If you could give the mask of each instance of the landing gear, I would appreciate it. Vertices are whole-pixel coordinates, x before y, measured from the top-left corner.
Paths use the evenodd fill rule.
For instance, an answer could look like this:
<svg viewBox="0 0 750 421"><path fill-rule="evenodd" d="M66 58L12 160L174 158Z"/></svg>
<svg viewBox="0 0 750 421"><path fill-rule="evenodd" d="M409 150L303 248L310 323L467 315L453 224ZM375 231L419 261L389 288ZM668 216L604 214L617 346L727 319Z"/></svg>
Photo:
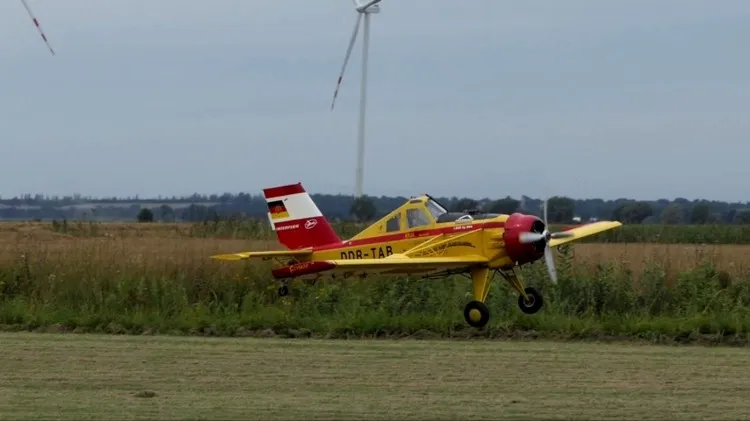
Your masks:
<svg viewBox="0 0 750 421"><path fill-rule="evenodd" d="M523 295L519 295L518 300L518 305L521 311L527 314L534 314L542 308L543 304L543 298L541 293L535 288L531 287L527 287L523 290L526 294L527 298L525 299Z"/></svg>
<svg viewBox="0 0 750 421"><path fill-rule="evenodd" d="M526 314L535 314L543 307L543 299L542 294L538 289L531 287L524 287L523 283L520 279L520 275L514 267L510 272L511 273L500 272L509 284L519 293L518 304L520 310Z"/></svg>
<svg viewBox="0 0 750 421"><path fill-rule="evenodd" d="M491 284L491 279L488 268L476 268L471 270L472 283L474 300L468 303L464 309L464 316L467 323L471 326L477 328L483 327L488 323L490 316L489 310L484 303L488 295Z"/></svg>
<svg viewBox="0 0 750 421"><path fill-rule="evenodd" d="M467 323L471 326L476 328L480 328L485 326L489 320L490 314L489 310L485 304L479 301L471 301L465 306L464 311L464 316Z"/></svg>
<svg viewBox="0 0 750 421"><path fill-rule="evenodd" d="M488 295L491 284L491 276L488 268L476 268L471 270L472 285L474 300L469 302L464 309L464 316L467 323L471 326L477 328L484 327L488 322L490 318L490 313L485 303ZM505 279L519 294L518 301L518 305L521 311L526 314L536 314L543 306L543 298L541 293L538 289L531 287L524 287L524 286L515 267L508 271L497 270Z"/></svg>
<svg viewBox="0 0 750 421"><path fill-rule="evenodd" d="M288 288L286 285L282 285L282 286L278 288L278 295L281 297L288 295Z"/></svg>

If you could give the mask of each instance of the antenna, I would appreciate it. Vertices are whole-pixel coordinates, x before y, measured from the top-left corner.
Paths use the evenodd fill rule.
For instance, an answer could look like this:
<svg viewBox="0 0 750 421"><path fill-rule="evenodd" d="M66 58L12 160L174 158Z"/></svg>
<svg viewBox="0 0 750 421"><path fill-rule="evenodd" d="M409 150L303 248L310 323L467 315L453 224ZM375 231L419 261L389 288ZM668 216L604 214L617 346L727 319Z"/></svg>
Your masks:
<svg viewBox="0 0 750 421"><path fill-rule="evenodd" d="M362 18L364 15L362 69L360 91L360 102L358 132L358 142L355 197L360 198L363 193L363 174L365 139L366 93L370 23L370 14L379 13L381 7L377 4L382 0L372 0L363 5L359 5L357 0L353 0L356 10L358 14L350 41L347 50L342 68L338 78L331 106L331 110L333 110L335 103L343 78L359 29Z"/></svg>
<svg viewBox="0 0 750 421"><path fill-rule="evenodd" d="M50 45L38 21L31 10L26 0L21 0L22 3L35 26L40 35L46 44L50 52L54 55L56 54Z"/></svg>

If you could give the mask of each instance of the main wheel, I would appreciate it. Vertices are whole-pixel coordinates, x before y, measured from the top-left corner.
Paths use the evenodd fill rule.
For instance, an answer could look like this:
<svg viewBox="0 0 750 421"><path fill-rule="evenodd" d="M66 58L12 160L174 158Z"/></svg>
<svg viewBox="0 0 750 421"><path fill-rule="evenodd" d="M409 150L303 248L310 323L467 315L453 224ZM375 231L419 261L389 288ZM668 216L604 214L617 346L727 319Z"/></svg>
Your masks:
<svg viewBox="0 0 750 421"><path fill-rule="evenodd" d="M541 292L535 288L531 287L526 287L524 290L528 297L528 301L524 299L523 295L519 295L518 300L518 305L521 311L527 314L533 314L537 312L542 308L543 304L543 298Z"/></svg>
<svg viewBox="0 0 750 421"><path fill-rule="evenodd" d="M279 296L283 297L287 295L288 295L288 287L284 285L283 284L280 288L279 286L278 292L277 290Z"/></svg>
<svg viewBox="0 0 750 421"><path fill-rule="evenodd" d="M483 327L488 323L490 316L489 310L485 304L481 302L477 301L470 301L465 307L464 312L464 316L467 323L468 324L473 327L479 328Z"/></svg>

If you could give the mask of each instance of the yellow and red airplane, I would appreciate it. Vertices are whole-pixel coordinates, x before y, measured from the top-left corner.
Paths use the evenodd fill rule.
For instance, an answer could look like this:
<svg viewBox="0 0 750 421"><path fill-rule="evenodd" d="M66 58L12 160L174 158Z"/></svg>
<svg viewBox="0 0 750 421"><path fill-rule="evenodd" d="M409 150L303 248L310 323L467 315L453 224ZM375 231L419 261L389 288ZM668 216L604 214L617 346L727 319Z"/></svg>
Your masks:
<svg viewBox="0 0 750 421"><path fill-rule="evenodd" d="M474 299L465 305L464 316L468 325L482 328L489 320L490 312L485 303L494 274L500 273L519 294L518 305L525 314L535 314L543 305L542 295L537 288L523 286L518 267L544 257L552 282L557 280L551 248L575 240L621 226L618 221L602 221L584 225L566 231L552 233L547 230L547 206L544 202L544 219L516 212L511 215L463 212L457 213L449 212L433 198L426 194L411 199L348 240L341 240L301 183L263 189L271 224L279 240L289 250L255 251L210 256L215 259L233 261L257 258L280 260L281 266L272 270L272 275L283 283L278 294L284 296L289 292L285 282L293 278L319 280L327 275L334 279L375 275L419 274L423 277L442 277L454 274L471 275Z"/></svg>

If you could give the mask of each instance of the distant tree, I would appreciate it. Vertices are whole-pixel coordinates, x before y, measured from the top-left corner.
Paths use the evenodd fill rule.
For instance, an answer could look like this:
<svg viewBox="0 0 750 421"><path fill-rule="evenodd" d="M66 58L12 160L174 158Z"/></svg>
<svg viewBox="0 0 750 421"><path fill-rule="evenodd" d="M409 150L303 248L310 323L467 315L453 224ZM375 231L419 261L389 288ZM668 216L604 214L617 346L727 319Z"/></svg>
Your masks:
<svg viewBox="0 0 750 421"><path fill-rule="evenodd" d="M517 211L519 207L520 201L507 197L505 198L490 202L486 208L486 211L490 213L509 214Z"/></svg>
<svg viewBox="0 0 750 421"><path fill-rule="evenodd" d="M709 218L710 212L710 207L709 203L703 201L694 205L691 210L690 215L690 224L703 224L707 223Z"/></svg>
<svg viewBox="0 0 750 421"><path fill-rule="evenodd" d="M153 222L154 218L153 213L149 208L143 208L138 212L137 217L137 221L140 222Z"/></svg>
<svg viewBox="0 0 750 421"><path fill-rule="evenodd" d="M653 215L652 215L645 218L641 221L641 224L647 225L648 224L658 224L660 223L660 219L657 217Z"/></svg>
<svg viewBox="0 0 750 421"><path fill-rule="evenodd" d="M750 209L743 209L739 210L735 213L734 218L732 222L736 224L743 224L745 225L750 224Z"/></svg>
<svg viewBox="0 0 750 421"><path fill-rule="evenodd" d="M727 213L726 215L725 222L730 223L731 223L734 221L737 211L736 209L730 209Z"/></svg>
<svg viewBox="0 0 750 421"><path fill-rule="evenodd" d="M612 216L613 219L618 220L624 223L641 223L648 217L653 215L653 210L651 206L648 202L637 201L635 202L631 202L623 203L614 209Z"/></svg>
<svg viewBox="0 0 750 421"><path fill-rule="evenodd" d="M681 221L681 209L679 205L675 203L671 203L664 208L661 213L660 217L661 223L666 224L679 224Z"/></svg>
<svg viewBox="0 0 750 421"><path fill-rule="evenodd" d="M568 223L572 221L575 213L575 201L571 198L559 196L553 196L548 201L548 221L551 223Z"/></svg>
<svg viewBox="0 0 750 421"><path fill-rule="evenodd" d="M219 221L220 219L216 209L203 205L192 204L181 211L181 219L184 221L191 221L195 222L202 221Z"/></svg>
<svg viewBox="0 0 750 421"><path fill-rule="evenodd" d="M160 219L163 221L173 221L175 217L174 211L172 207L168 205L164 204L162 205L161 205L159 209Z"/></svg>
<svg viewBox="0 0 750 421"><path fill-rule="evenodd" d="M451 211L456 212L462 212L470 210L478 209L478 203L476 200L468 198L462 198L454 201L451 207Z"/></svg>
<svg viewBox="0 0 750 421"><path fill-rule="evenodd" d="M228 193L197 194L182 196L160 196L151 198L110 196L98 198L83 195L57 196L38 194L25 194L0 199L0 219L38 219L79 220L85 216L82 211L93 207L96 211L96 220L136 220L143 207L150 207L155 220L166 220L179 219L195 222L222 219L234 214L248 218L265 220L268 210L265 198L260 192L241 192L236 194ZM689 200L684 198L641 201L623 197L609 200L591 198L573 200L575 214L569 213L570 203L560 207L564 212L557 213L555 199L550 204L550 216L552 220L569 219L574 215L586 220L592 217L599 219L615 219L629 223L660 223L662 214L670 204L677 204L681 210L680 223L732 223L737 212L750 207L746 202L728 201ZM435 197L449 210L460 211L473 209L511 214L515 200L508 198L481 198ZM332 220L352 219L351 210L353 199L351 195L311 193L312 198L326 217ZM389 211L403 204L408 198L401 196L370 197L371 202L375 209L375 216ZM515 211L539 214L541 199L522 196ZM172 209L171 216L166 207L159 207L164 202ZM674 216L671 209L665 216L673 215L668 220ZM738 221L745 221L741 216Z"/></svg>
<svg viewBox="0 0 750 421"><path fill-rule="evenodd" d="M350 209L350 215L353 215L358 221L363 222L369 221L373 219L376 214L377 210L374 204L373 200L366 196L361 196L363 197L356 198L353 202Z"/></svg>

